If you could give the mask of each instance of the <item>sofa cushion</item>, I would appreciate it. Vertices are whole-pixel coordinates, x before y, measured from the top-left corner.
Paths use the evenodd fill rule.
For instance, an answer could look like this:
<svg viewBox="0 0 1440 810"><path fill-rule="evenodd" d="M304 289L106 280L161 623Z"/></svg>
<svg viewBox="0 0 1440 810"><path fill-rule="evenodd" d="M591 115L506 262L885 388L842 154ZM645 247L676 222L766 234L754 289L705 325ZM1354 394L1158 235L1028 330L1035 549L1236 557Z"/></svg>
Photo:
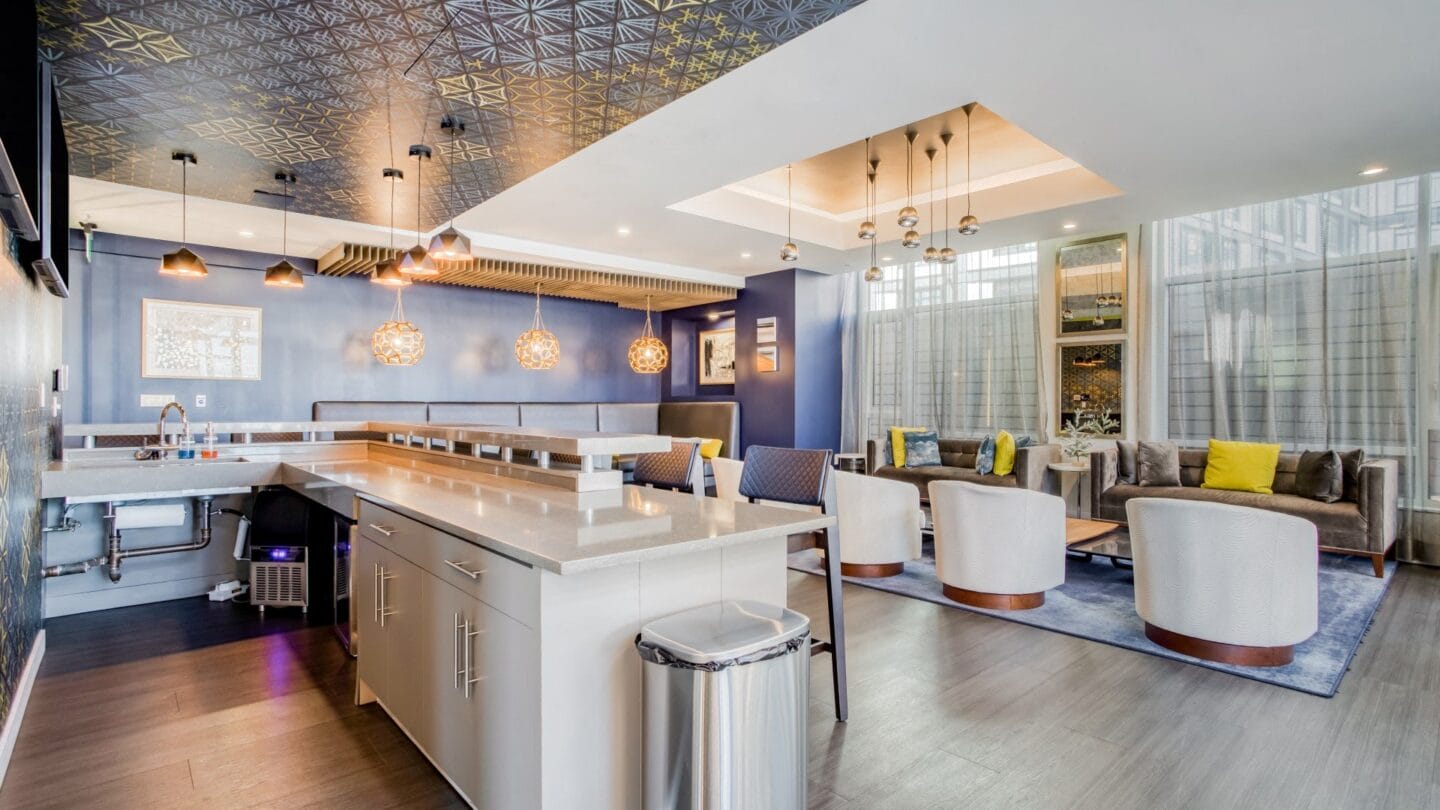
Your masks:
<svg viewBox="0 0 1440 810"><path fill-rule="evenodd" d="M1317 526L1321 546L1348 549L1364 549L1367 525L1356 504L1343 501L1327 503L1289 494L1267 494L1191 487L1145 487L1127 484L1118 484L1103 492L1101 498L1101 519L1126 520L1124 503L1134 497L1155 497L1214 502L1264 509L1307 519Z"/></svg>
<svg viewBox="0 0 1440 810"><path fill-rule="evenodd" d="M428 406L429 422L435 424L466 425L519 426L519 404L513 403L431 402Z"/></svg>
<svg viewBox="0 0 1440 810"><path fill-rule="evenodd" d="M934 431L910 431L903 434L905 462L904 466L908 468L938 466L942 465L939 449L939 437Z"/></svg>
<svg viewBox="0 0 1440 810"><path fill-rule="evenodd" d="M1340 454L1343 473L1343 501L1359 502L1359 467L1365 463L1366 457L1365 451L1358 448L1349 452Z"/></svg>
<svg viewBox="0 0 1440 810"><path fill-rule="evenodd" d="M1306 451L1302 453L1295 474L1295 494L1299 496L1330 503L1340 500L1343 495L1343 471L1339 454L1331 449L1322 451Z"/></svg>
<svg viewBox="0 0 1440 810"><path fill-rule="evenodd" d="M1273 494L1273 486L1281 445L1275 444L1210 439L1208 443L1206 471L1202 487L1208 489Z"/></svg>
<svg viewBox="0 0 1440 810"><path fill-rule="evenodd" d="M1137 442L1131 441L1116 441L1117 453L1117 481L1121 483L1137 483L1136 457L1137 453Z"/></svg>
<svg viewBox="0 0 1440 810"><path fill-rule="evenodd" d="M889 450L888 461L899 468L907 466L905 438L905 433L924 432L927 428L919 427L891 426L888 430L889 440L888 444Z"/></svg>
<svg viewBox="0 0 1440 810"><path fill-rule="evenodd" d="M520 422L522 426L561 430L598 431L598 407L596 403L521 403L520 408Z"/></svg>
<svg viewBox="0 0 1440 810"><path fill-rule="evenodd" d="M982 475L989 475L995 468L996 445L994 437L987 435L982 441L976 456L975 470Z"/></svg>
<svg viewBox="0 0 1440 810"><path fill-rule="evenodd" d="M659 403L601 403L597 405L598 429L603 432L628 433L654 435L659 434Z"/></svg>
<svg viewBox="0 0 1440 810"><path fill-rule="evenodd" d="M982 442L982 439L954 438L941 438L940 447L942 462L945 466L973 469L975 465L976 456Z"/></svg>
<svg viewBox="0 0 1440 810"><path fill-rule="evenodd" d="M995 455L993 473L999 475L1006 475L1013 472L1017 445L1015 437L1007 431L1001 430L997 435L995 443Z"/></svg>
<svg viewBox="0 0 1440 810"><path fill-rule="evenodd" d="M1140 487L1156 487L1177 486L1181 485L1179 449L1173 442L1157 442L1139 441L1137 447L1136 458L1137 482Z"/></svg>

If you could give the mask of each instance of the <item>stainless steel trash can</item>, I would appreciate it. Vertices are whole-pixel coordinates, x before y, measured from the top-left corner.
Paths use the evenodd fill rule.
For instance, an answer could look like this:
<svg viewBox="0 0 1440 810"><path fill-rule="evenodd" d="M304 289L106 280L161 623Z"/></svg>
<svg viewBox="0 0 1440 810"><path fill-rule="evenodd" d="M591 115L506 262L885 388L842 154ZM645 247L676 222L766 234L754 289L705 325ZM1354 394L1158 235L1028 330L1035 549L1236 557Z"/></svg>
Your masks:
<svg viewBox="0 0 1440 810"><path fill-rule="evenodd" d="M809 674L809 619L793 610L757 602L733 601L703 606L654 621L643 628L635 643L643 660L644 704L644 807L648 810L738 810L756 808L800 810L806 806L806 714Z"/></svg>

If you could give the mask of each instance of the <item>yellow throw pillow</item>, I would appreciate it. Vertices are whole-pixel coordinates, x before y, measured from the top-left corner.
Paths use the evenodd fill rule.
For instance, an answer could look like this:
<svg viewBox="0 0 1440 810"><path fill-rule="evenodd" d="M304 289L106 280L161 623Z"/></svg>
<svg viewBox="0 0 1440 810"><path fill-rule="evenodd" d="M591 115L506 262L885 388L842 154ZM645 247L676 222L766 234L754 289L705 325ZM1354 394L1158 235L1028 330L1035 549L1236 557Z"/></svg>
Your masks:
<svg viewBox="0 0 1440 810"><path fill-rule="evenodd" d="M1202 488L1271 494L1281 445L1209 439L1206 466Z"/></svg>
<svg viewBox="0 0 1440 810"><path fill-rule="evenodd" d="M713 459L718 457L723 446L723 440L717 439L705 439L700 442L699 454L702 458L709 459Z"/></svg>
<svg viewBox="0 0 1440 810"><path fill-rule="evenodd" d="M899 468L905 466L905 452L904 433L919 432L926 430L922 427L905 427L893 426L889 429L892 461L893 466Z"/></svg>
<svg viewBox="0 0 1440 810"><path fill-rule="evenodd" d="M1016 442L1014 436L1006 431L1001 430L996 438L995 451L992 474L999 476L1008 475L1013 472L1016 454Z"/></svg>

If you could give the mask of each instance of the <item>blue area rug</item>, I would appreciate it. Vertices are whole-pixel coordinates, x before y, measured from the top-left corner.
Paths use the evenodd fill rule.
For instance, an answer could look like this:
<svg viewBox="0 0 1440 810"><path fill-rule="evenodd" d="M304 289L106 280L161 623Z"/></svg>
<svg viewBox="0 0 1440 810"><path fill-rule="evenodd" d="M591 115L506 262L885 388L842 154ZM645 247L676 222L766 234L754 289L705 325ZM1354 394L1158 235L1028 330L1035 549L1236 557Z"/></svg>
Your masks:
<svg viewBox="0 0 1440 810"><path fill-rule="evenodd" d="M1038 609L999 612L962 605L944 597L936 574L932 542L926 541L921 559L906 563L905 572L893 577L873 579L844 578L854 584L1184 662L1320 696L1333 697L1394 577L1395 563L1387 562L1385 579L1374 578L1370 559L1321 554L1319 572L1319 632L1296 648L1293 663L1277 668L1244 667L1199 660L1158 646L1145 637L1143 622L1135 611L1133 572L1114 567L1107 559L1097 557L1090 561L1067 559L1066 583L1046 593L1046 603ZM788 566L795 571L824 576L821 561L813 549L790 554Z"/></svg>

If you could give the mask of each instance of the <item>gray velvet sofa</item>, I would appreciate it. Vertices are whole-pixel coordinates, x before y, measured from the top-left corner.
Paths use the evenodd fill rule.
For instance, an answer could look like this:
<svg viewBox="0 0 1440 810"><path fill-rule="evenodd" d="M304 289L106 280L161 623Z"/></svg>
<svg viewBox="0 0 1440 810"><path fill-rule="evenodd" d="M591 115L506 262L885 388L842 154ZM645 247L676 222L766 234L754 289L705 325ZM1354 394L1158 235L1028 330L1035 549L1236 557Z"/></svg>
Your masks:
<svg viewBox="0 0 1440 810"><path fill-rule="evenodd" d="M1059 460L1059 446L1043 444L1017 449L1013 472L1006 475L980 474L975 469L976 456L984 437L973 438L942 438L939 443L942 465L936 466L898 468L885 462L882 440L871 439L867 443L867 469L871 475L910 482L920 490L922 500L928 500L928 483L933 480L956 480L993 486L1014 487L1054 493L1053 476L1048 475L1048 464Z"/></svg>
<svg viewBox="0 0 1440 810"><path fill-rule="evenodd" d="M1317 525L1319 550L1371 558L1376 576L1383 576L1383 559L1396 540L1398 497L1398 464L1392 459L1371 460L1359 465L1354 489L1339 501L1328 503L1296 494L1295 475L1300 453L1280 453L1271 495L1201 488L1209 451L1201 448L1179 450L1181 487L1138 485L1133 452L1120 453L1117 446L1091 452L1091 515L1097 519L1126 522L1126 501L1138 497L1157 497L1226 503L1265 509L1304 518Z"/></svg>
<svg viewBox="0 0 1440 810"><path fill-rule="evenodd" d="M739 458L739 406L738 402L579 403L447 402L393 401L317 401L312 404L312 419L319 421L386 421L456 425L534 426L559 429L654 434L678 437L718 438L724 440L720 455L729 458Z"/></svg>

